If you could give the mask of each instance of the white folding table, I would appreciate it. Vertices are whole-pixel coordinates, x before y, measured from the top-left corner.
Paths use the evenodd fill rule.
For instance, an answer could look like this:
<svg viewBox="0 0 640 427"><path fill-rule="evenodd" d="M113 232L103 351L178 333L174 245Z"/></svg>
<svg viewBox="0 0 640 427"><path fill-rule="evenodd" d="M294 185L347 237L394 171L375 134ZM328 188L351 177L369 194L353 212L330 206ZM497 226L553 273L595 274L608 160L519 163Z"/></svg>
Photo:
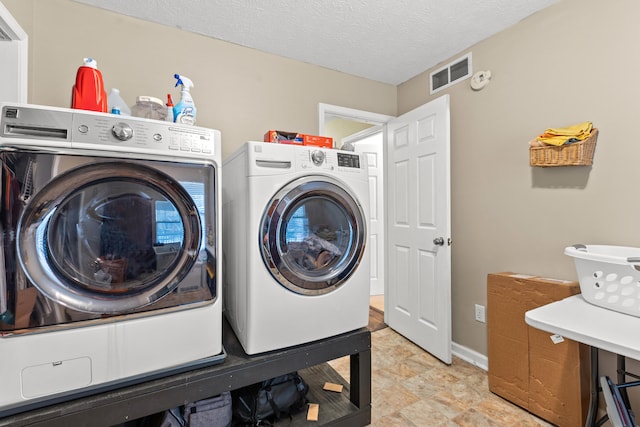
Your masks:
<svg viewBox="0 0 640 427"><path fill-rule="evenodd" d="M618 383L625 383L625 376L638 377L626 371L626 357L640 360L640 318L596 306L585 301L581 294L573 296L529 311L525 313L525 322L531 326L590 346L591 366L591 385L590 404L586 427L598 426L596 418L598 406L599 375L598 370L598 348L617 355L618 371Z"/></svg>

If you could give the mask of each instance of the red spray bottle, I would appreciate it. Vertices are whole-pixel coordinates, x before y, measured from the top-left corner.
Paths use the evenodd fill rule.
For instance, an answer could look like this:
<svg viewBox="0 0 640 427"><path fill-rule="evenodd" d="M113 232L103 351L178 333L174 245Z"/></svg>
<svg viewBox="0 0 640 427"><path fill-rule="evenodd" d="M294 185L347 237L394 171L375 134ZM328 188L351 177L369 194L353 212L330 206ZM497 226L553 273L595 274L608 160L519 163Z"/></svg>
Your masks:
<svg viewBox="0 0 640 427"><path fill-rule="evenodd" d="M104 86L103 80L101 72L97 68L97 62L91 58L84 58L84 64L77 70L76 81L72 93L72 97L71 108L94 111L103 112L108 112L108 101Z"/></svg>

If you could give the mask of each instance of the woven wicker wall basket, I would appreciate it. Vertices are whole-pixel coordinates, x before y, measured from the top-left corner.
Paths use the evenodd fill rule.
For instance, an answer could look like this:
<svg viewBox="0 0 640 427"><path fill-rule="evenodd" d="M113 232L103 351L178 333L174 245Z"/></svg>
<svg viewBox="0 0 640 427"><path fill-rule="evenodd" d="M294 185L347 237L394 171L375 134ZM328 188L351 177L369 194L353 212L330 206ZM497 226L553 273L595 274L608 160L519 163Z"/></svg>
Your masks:
<svg viewBox="0 0 640 427"><path fill-rule="evenodd" d="M592 165L598 133L598 129L594 128L588 138L582 141L572 143L560 146L542 146L538 147L530 146L530 166L543 167L568 166L587 166Z"/></svg>

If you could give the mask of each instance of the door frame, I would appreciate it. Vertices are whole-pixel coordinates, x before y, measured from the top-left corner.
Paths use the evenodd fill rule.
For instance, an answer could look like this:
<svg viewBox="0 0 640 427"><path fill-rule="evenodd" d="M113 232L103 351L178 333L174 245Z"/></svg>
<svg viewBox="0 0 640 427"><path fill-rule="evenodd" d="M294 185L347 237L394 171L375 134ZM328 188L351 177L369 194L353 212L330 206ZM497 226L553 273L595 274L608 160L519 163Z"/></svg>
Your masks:
<svg viewBox="0 0 640 427"><path fill-rule="evenodd" d="M0 5L0 31L5 32L9 36L9 40L0 42L0 58L8 58L9 66L4 65L0 72L0 77L3 83L0 86L0 99L3 101L8 101L20 103L27 103L28 79L28 59L29 39L27 34L10 12L1 2Z"/></svg>

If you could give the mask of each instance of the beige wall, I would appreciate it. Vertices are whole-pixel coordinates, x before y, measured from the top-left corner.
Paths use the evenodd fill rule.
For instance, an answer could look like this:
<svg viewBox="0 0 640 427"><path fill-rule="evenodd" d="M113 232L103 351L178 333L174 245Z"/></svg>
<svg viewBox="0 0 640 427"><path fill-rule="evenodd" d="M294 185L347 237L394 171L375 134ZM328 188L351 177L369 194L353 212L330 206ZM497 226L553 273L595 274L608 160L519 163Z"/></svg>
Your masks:
<svg viewBox="0 0 640 427"><path fill-rule="evenodd" d="M483 91L473 92L466 81L443 92L451 94L452 190L453 341L486 355L486 325L474 321L474 303L486 304L486 275L491 272L512 271L575 280L572 260L562 254L564 247L577 242L640 245L640 202L633 191L640 180L640 142L634 132L640 104L640 91L636 75L640 62L635 46L640 34L636 19L640 14L640 3L635 0L566 0L471 48L474 70L492 70L493 80ZM196 83L193 93L198 109L198 124L222 130L224 157L247 139L260 139L268 128L317 133L317 102L321 102L391 115L402 113L429 101L428 70L397 88L169 28L125 17L66 0L2 0L30 36L29 102L67 107L77 68L84 56L95 56L105 77L106 88L117 87L131 104L137 95L178 96L172 75L176 72L189 76ZM530 168L527 141L546 128L572 124L590 119L601 130L593 167Z"/></svg>
<svg viewBox="0 0 640 427"><path fill-rule="evenodd" d="M491 84L478 92L471 91L468 80L445 91L451 95L452 193L452 264L453 340L487 355L485 325L474 321L474 303L486 303L486 275L491 272L510 271L576 280L572 259L562 254L565 247L575 243L640 245L640 199L635 196L635 187L640 184L640 140L634 133L640 111L640 87L637 76L640 60L636 45L640 39L640 3L635 0L565 0L472 47L474 70L492 70ZM549 127L560 127L591 120L601 130L592 167L531 168L528 163L528 141ZM428 71L398 87L398 114L430 101Z"/></svg>
<svg viewBox="0 0 640 427"><path fill-rule="evenodd" d="M2 0L28 34L30 52L29 103L68 107L77 69L85 56L95 57L103 74L107 92L113 87L119 88L126 102L133 104L137 95L150 95L166 100L167 93L179 100L179 90L175 87L174 73L180 73L192 79L195 85L192 93L198 109L197 124L222 130L224 158L247 140L261 140L268 128L314 134L318 133L318 102L327 103L392 115L396 113L396 87L268 54L161 25L145 22L67 0Z"/></svg>

